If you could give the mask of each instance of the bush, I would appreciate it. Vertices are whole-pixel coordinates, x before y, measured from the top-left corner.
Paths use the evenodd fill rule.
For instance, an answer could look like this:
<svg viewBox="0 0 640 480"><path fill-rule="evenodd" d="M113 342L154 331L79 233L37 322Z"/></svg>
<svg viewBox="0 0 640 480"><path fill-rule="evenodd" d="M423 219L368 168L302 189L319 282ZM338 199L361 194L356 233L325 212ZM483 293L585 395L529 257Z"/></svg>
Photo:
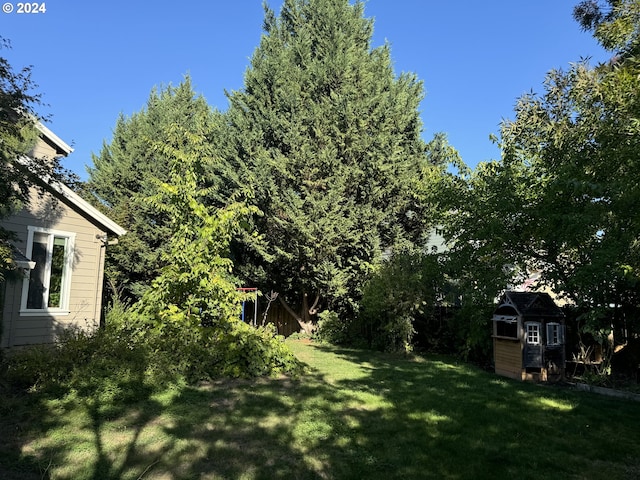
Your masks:
<svg viewBox="0 0 640 480"><path fill-rule="evenodd" d="M492 313L495 308L494 304L480 305L474 305L468 304L457 310L450 322L456 349L455 353L467 361L480 365L489 365L492 361Z"/></svg>
<svg viewBox="0 0 640 480"><path fill-rule="evenodd" d="M317 329L314 336L317 340L333 344L340 345L348 343L349 339L348 326L346 322L341 320L336 312L326 310L318 314L319 319Z"/></svg>
<svg viewBox="0 0 640 480"><path fill-rule="evenodd" d="M191 384L224 376L243 377L283 374L296 374L302 371L301 365L271 325L256 329L238 320L228 324L224 330L208 327L196 327L171 323L161 329L155 328L143 319L121 311L107 314L107 327L91 334L78 330L68 330L56 345L26 347L9 355L0 369L1 383L16 389L70 393L75 392L81 396L99 399L103 405L115 405L146 398L151 391L173 384L187 383ZM129 316L130 321L108 322L114 315Z"/></svg>
<svg viewBox="0 0 640 480"><path fill-rule="evenodd" d="M301 365L296 359L290 349L285 345L283 336L279 336L274 325L270 324L263 327L255 328L241 322L237 322L230 331L221 337L218 347L223 354L223 363L222 374L226 376L240 377L272 375L282 373L295 374L300 371Z"/></svg>
<svg viewBox="0 0 640 480"><path fill-rule="evenodd" d="M25 390L58 390L77 391L81 393L99 395L108 383L107 378L115 379L120 384L128 384L121 393L135 393L134 382L130 381L132 376L142 381L150 352L142 344L132 348L131 343L122 341L127 335L108 329L90 333L77 329L70 329L65 332L55 345L38 345L22 348L7 356L3 370L3 377L6 384L14 388Z"/></svg>
<svg viewBox="0 0 640 480"><path fill-rule="evenodd" d="M358 321L371 347L382 350L395 351L411 350L414 331L413 323L417 317L424 314L426 308L436 305L437 301L444 287L443 276L436 256L408 251L398 253L384 263L378 271L365 286Z"/></svg>

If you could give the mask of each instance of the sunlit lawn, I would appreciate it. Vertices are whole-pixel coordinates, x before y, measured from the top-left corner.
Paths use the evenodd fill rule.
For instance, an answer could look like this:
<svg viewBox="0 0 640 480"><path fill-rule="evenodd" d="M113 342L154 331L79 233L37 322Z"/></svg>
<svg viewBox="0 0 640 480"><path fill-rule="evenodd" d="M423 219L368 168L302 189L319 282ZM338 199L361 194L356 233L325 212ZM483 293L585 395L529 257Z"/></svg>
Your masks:
<svg viewBox="0 0 640 480"><path fill-rule="evenodd" d="M0 478L7 479L159 479L218 478L241 479L304 478L403 479L499 479L626 479L640 478L640 404L557 387L544 387L507 380L444 357L409 358L295 342L289 342L299 358L310 366L310 374L298 380L274 379L223 381L198 388L175 388L131 405L105 405L89 398L0 398Z"/></svg>

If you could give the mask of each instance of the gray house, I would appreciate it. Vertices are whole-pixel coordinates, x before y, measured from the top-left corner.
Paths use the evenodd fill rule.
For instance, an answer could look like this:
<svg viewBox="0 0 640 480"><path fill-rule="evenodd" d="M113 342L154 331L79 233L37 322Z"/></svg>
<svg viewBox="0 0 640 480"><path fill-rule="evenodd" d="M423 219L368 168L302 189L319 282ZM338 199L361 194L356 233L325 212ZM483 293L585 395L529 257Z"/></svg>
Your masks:
<svg viewBox="0 0 640 480"><path fill-rule="evenodd" d="M125 230L91 205L65 185L58 182L43 181L44 193L34 188L31 193L29 203L21 211L0 221L1 226L15 233L16 263L22 268L23 274L21 279L6 282L1 316L2 328L1 348L54 342L62 331L71 327L92 331L99 326L101 311L105 252L109 242L124 234ZM39 125L40 137L31 154L35 158L54 158L67 155L73 150L45 126Z"/></svg>

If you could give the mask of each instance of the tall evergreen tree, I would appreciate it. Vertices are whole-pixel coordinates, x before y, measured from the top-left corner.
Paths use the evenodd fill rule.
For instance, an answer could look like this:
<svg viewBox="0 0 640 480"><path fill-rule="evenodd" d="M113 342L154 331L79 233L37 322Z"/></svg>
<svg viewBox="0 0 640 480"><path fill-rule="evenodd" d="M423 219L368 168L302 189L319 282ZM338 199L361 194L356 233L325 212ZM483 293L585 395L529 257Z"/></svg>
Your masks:
<svg viewBox="0 0 640 480"><path fill-rule="evenodd" d="M121 116L117 119L112 141L104 144L100 154L93 157L94 166L89 169L89 179L86 188L92 193L97 204L106 210L111 218L127 229L128 233L120 239L119 244L108 250L106 269L107 277L116 288L120 289L125 298L134 300L140 297L158 274L163 264L162 253L167 248L170 231L168 214L152 206L146 199L156 194L160 183L168 181L170 163L165 153L154 146L154 142L162 141L164 134L171 125L176 124L188 132L209 128L213 123L215 115L202 97L194 94L189 76L178 86L152 90L145 108L129 117ZM184 144L169 145L189 152L189 147L185 137Z"/></svg>
<svg viewBox="0 0 640 480"><path fill-rule="evenodd" d="M432 167L422 137L418 107L423 97L422 85L413 74L395 75L388 45L371 48L373 21L364 17L364 3L345 0L285 0L279 16L265 7L264 34L245 75L244 88L229 94L230 107L227 113L230 143L223 154L228 162L220 192L222 198L239 196L260 209L263 215L254 217L255 227L267 243L264 249L247 243L236 251L236 262L248 283L279 292L286 305L300 307L302 324L318 309L331 309L343 315L355 313L364 282L385 250L402 243L422 242L428 218L420 193L421 182Z"/></svg>

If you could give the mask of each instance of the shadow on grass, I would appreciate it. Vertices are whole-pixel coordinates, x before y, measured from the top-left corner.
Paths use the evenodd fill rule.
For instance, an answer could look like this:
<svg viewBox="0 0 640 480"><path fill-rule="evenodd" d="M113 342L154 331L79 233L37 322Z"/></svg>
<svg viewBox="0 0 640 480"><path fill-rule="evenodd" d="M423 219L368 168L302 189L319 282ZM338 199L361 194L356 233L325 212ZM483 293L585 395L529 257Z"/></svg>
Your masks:
<svg viewBox="0 0 640 480"><path fill-rule="evenodd" d="M43 464L33 452L24 451L24 442L32 435L33 423L33 413L39 409L38 403L31 400L30 396L23 394L19 394L0 389L0 477L4 480L17 480L48 479L47 465Z"/></svg>
<svg viewBox="0 0 640 480"><path fill-rule="evenodd" d="M382 398L386 404L375 412L349 412L360 431L355 436L361 439L361 451L369 452L370 467L361 465L370 477L417 478L556 478L640 478L639 446L635 438L640 427L640 411L636 404L580 394L566 388L543 386L509 380L445 357L408 358L401 355L379 354L366 351L314 345L312 349L320 354L337 355L345 361L358 366L360 373L342 378L324 371L322 357L317 358L320 367L317 373L328 380L337 391L362 393Z"/></svg>
<svg viewBox="0 0 640 480"><path fill-rule="evenodd" d="M363 351L317 346L297 347L314 371L300 380L286 379L226 380L191 388L179 388L155 396L150 390L131 404L119 397L108 403L105 396L79 395L62 404L43 398L39 402L39 419L20 446L22 452L31 452L25 467L40 465L23 478L40 478L43 465L59 479L212 478L246 479L379 478L577 478L636 478L639 470L640 447L635 441L640 421L638 405L510 381L442 357L412 359ZM135 378L119 385L126 389L140 388Z"/></svg>

